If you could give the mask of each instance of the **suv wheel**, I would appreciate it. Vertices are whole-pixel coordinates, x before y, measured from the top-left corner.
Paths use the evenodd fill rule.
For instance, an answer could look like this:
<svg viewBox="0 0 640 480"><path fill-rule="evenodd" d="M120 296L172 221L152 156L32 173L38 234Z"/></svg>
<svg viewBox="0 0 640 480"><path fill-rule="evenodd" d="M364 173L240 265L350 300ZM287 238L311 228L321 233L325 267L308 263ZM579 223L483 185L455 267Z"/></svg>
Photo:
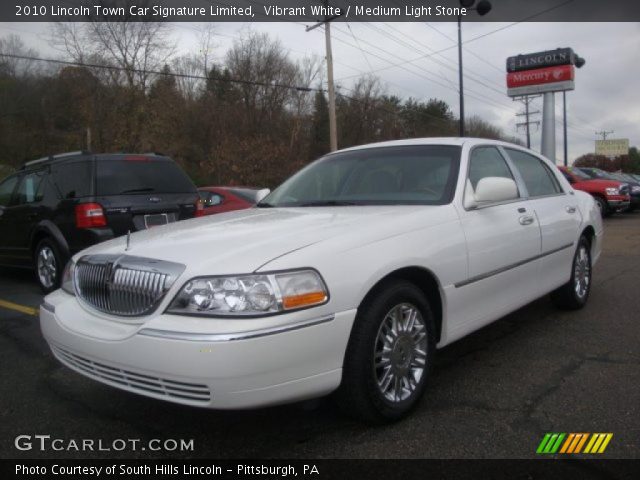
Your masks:
<svg viewBox="0 0 640 480"><path fill-rule="evenodd" d="M555 305L559 308L567 310L576 310L582 308L586 304L590 291L592 281L592 268L590 250L590 244L587 238L583 236L580 239L573 259L571 277L569 281L564 285L551 293L551 298Z"/></svg>
<svg viewBox="0 0 640 480"><path fill-rule="evenodd" d="M49 293L59 287L63 265L61 256L58 248L54 242L46 238L37 244L34 254L34 259L36 270L36 277L41 288L45 293Z"/></svg>
<svg viewBox="0 0 640 480"><path fill-rule="evenodd" d="M389 280L359 308L345 357L342 383L337 395L340 406L350 414L373 423L381 423L400 419L411 410L423 393L434 356L435 348L433 317L429 305L422 292L414 284L399 280Z"/></svg>

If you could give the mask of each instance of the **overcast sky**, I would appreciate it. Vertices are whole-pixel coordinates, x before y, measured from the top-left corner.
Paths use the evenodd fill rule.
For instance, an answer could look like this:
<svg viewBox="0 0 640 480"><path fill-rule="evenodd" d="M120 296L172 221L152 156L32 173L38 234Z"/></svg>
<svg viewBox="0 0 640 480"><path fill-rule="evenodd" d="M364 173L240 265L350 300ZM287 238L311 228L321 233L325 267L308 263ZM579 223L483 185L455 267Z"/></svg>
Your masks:
<svg viewBox="0 0 640 480"><path fill-rule="evenodd" d="M522 105L506 97L505 62L508 56L562 47L571 47L587 61L586 65L576 72L575 90L567 94L569 153L570 162L581 154L593 152L596 131L604 130L616 132L609 138L629 138L631 146L640 144L640 23L469 23L463 25L463 41L471 41L465 45L464 57L466 116L477 115L503 128L506 133L524 138L524 129L516 130L516 123L523 120L514 115L522 110ZM335 23L332 30L335 79L347 92L356 76L372 72L380 78L388 92L404 99L411 97L422 100L437 98L446 101L458 115L457 78L457 48L450 48L439 54L400 66L392 66L455 45L456 23L399 23ZM285 23L217 23L215 59L220 61L231 44L246 28L267 33L280 40L293 60L314 54L324 58L324 33L321 28L306 33L303 24ZM48 56L59 54L52 50L47 39L49 25L41 23L0 23L0 37L13 33L21 36L26 45ZM172 31L181 52L197 50L198 24L173 23ZM557 162L563 159L562 129L562 94L556 94L556 122ZM532 125L532 148L540 151L540 131ZM533 101L532 110L542 110L542 98Z"/></svg>

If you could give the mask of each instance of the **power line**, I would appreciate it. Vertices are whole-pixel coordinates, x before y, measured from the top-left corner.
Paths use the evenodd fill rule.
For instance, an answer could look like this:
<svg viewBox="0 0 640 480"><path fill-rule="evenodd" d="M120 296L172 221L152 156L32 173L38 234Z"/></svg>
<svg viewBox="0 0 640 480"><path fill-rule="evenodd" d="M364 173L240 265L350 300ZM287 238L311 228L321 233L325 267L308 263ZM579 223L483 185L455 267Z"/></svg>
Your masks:
<svg viewBox="0 0 640 480"><path fill-rule="evenodd" d="M132 68L128 68L110 65L91 64L87 63L44 58L22 55L0 53L0 57L45 62L56 64L108 70L125 71L133 73L146 74L192 79L209 80L240 84L260 86L265 87L278 88L308 92L315 91L324 91L324 90L312 87L284 84L273 82L263 82L239 79L215 77L199 75L187 74Z"/></svg>

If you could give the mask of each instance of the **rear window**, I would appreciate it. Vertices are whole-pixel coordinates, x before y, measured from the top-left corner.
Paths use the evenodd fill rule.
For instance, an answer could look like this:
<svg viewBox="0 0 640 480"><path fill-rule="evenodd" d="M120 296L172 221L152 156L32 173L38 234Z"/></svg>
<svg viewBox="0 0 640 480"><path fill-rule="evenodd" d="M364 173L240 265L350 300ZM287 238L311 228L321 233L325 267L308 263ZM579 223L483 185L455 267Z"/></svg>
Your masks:
<svg viewBox="0 0 640 480"><path fill-rule="evenodd" d="M169 159L130 160L123 159L105 159L97 161L97 195L102 196L128 194L161 193L196 193L195 185L179 166Z"/></svg>

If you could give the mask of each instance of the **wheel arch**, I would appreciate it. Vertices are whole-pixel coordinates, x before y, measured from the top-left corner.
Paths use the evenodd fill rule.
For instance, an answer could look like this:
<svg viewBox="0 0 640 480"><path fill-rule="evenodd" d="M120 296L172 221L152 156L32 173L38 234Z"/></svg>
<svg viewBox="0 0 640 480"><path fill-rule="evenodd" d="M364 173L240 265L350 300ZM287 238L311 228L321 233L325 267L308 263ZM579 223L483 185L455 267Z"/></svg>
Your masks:
<svg viewBox="0 0 640 480"><path fill-rule="evenodd" d="M390 272L378 280L368 291L360 303L360 306L369 299L381 286L385 282L391 279L405 280L413 284L421 290L428 301L431 308L434 318L436 333L436 342L439 342L441 338L443 322L443 296L441 287L437 277L433 272L423 267L417 266L406 266Z"/></svg>
<svg viewBox="0 0 640 480"><path fill-rule="evenodd" d="M50 238L54 240L59 248L62 255L67 259L70 255L69 246L61 231L59 229L54 223L48 220L44 220L35 227L31 234L29 246L32 256L35 255L35 250L39 242L45 238Z"/></svg>

